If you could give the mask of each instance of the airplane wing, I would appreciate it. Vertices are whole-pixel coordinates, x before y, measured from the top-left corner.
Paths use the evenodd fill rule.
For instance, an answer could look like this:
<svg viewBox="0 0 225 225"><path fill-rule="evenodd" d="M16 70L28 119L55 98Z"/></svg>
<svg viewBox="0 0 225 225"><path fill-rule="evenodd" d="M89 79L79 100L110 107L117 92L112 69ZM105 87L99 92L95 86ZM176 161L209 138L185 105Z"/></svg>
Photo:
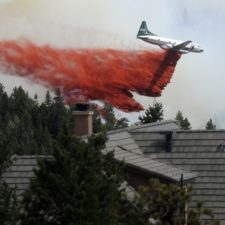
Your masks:
<svg viewBox="0 0 225 225"><path fill-rule="evenodd" d="M193 41L187 40L189 41L186 41L180 44L176 45L171 48L171 50L176 50L174 51L182 49L192 42Z"/></svg>

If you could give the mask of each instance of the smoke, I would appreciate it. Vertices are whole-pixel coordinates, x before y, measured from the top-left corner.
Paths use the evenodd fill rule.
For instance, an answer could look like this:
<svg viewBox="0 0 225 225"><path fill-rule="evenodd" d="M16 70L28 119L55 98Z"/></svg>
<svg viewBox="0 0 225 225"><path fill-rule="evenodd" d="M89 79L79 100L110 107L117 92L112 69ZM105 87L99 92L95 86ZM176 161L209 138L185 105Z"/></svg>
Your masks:
<svg viewBox="0 0 225 225"><path fill-rule="evenodd" d="M8 74L15 74L19 76L29 78L44 85L49 88L53 89L59 87L62 91L68 104L75 102L87 102L91 100L98 100L110 103L113 106L126 112L137 111L143 110L142 105L134 100L132 92L147 96L160 96L164 88L170 80L180 55L175 52L139 51L130 51L110 49L66 49L54 48L48 45L43 46L39 46L27 40L18 41L0 41L0 59L2 71Z"/></svg>
<svg viewBox="0 0 225 225"><path fill-rule="evenodd" d="M157 101L162 102L165 110L165 119L174 118L177 111L181 110L190 121L193 128L203 128L206 122L210 117L218 122L217 127L225 127L225 108L221 96L225 95L224 83L225 78L223 74L225 53L223 48L225 36L224 28L225 14L225 1L219 0L201 0L197 1L191 0L174 0L170 1L160 0L154 2L147 0L130 2L130 0L62 0L0 0L0 40L13 40L24 37L39 45L49 44L62 48L114 48L127 50L138 49L140 45L147 50L152 46L134 38L142 20L147 20L150 31L163 36L181 40L192 40L200 45L205 51L201 54L187 54L180 61L170 84ZM22 85L31 95L38 94L39 101L44 98L45 89L41 85L37 85L24 78L0 74L0 81L9 92L17 85ZM146 108L151 104L154 99L133 93L136 99ZM137 120L139 113L124 114L133 122Z"/></svg>

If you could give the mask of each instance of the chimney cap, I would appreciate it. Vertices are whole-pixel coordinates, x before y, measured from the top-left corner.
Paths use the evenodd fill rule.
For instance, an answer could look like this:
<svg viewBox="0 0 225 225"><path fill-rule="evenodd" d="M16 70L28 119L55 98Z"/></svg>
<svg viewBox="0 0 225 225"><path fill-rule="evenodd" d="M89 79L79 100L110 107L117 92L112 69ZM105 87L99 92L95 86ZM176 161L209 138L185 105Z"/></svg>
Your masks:
<svg viewBox="0 0 225 225"><path fill-rule="evenodd" d="M90 109L90 104L86 103L76 103L73 108L73 111L89 111Z"/></svg>

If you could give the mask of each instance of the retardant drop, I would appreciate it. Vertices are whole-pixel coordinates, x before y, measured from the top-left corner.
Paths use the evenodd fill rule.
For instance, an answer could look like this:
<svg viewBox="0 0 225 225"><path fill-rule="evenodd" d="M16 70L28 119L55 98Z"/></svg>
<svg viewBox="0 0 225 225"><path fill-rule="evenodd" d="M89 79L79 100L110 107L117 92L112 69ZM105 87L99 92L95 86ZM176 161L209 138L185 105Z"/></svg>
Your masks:
<svg viewBox="0 0 225 225"><path fill-rule="evenodd" d="M135 111L139 111L143 109L142 105L135 100L132 93L135 92L141 95L156 97L161 95L164 88L170 81L177 62L180 57L180 53L169 51L141 51L106 49L65 49L55 48L48 45L43 46L39 46L27 40L17 41L0 41L0 68L5 73L26 77L44 85L49 88L54 89L59 87L64 95L66 103L71 104L75 102L87 102L93 100L98 100L107 102L113 106L126 112Z"/></svg>

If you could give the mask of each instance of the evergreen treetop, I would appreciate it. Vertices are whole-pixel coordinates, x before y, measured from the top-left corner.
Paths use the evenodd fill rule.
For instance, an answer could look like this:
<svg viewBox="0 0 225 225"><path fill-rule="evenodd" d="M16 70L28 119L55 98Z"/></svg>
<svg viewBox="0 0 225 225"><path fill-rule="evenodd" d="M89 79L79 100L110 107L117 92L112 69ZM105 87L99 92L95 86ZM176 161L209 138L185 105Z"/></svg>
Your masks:
<svg viewBox="0 0 225 225"><path fill-rule="evenodd" d="M211 118L210 118L208 122L206 124L205 129L210 130L215 130L216 128L216 126L213 122Z"/></svg>
<svg viewBox="0 0 225 225"><path fill-rule="evenodd" d="M143 116L139 116L139 119L142 124L151 123L159 121L162 121L163 119L163 107L162 103L156 102L155 102L152 107L151 104L145 111L144 115Z"/></svg>
<svg viewBox="0 0 225 225"><path fill-rule="evenodd" d="M189 130L191 129L191 125L189 121L185 116L185 119L181 111L179 110L176 115L175 119L179 124L181 128L185 130Z"/></svg>
<svg viewBox="0 0 225 225"><path fill-rule="evenodd" d="M115 110L110 104L106 103L105 102L103 108L99 108L99 110L97 106L93 106L92 104L92 109L94 112L93 123L94 133L100 132L102 131L106 132L112 130L124 128L128 127L129 120L125 117L117 118L116 119ZM102 121L103 118L103 123Z"/></svg>
<svg viewBox="0 0 225 225"><path fill-rule="evenodd" d="M124 177L120 163L116 162L112 152L103 155L101 151L104 146L105 139L101 134L90 138L87 143L71 137L62 137L58 145L54 145L53 160L42 159L39 163L39 169L35 171L36 177L32 182L30 189L25 194L22 204L21 225L32 224L58 225L81 224L103 225L107 224L112 225L119 224L119 216L118 209L122 193L120 189Z"/></svg>

